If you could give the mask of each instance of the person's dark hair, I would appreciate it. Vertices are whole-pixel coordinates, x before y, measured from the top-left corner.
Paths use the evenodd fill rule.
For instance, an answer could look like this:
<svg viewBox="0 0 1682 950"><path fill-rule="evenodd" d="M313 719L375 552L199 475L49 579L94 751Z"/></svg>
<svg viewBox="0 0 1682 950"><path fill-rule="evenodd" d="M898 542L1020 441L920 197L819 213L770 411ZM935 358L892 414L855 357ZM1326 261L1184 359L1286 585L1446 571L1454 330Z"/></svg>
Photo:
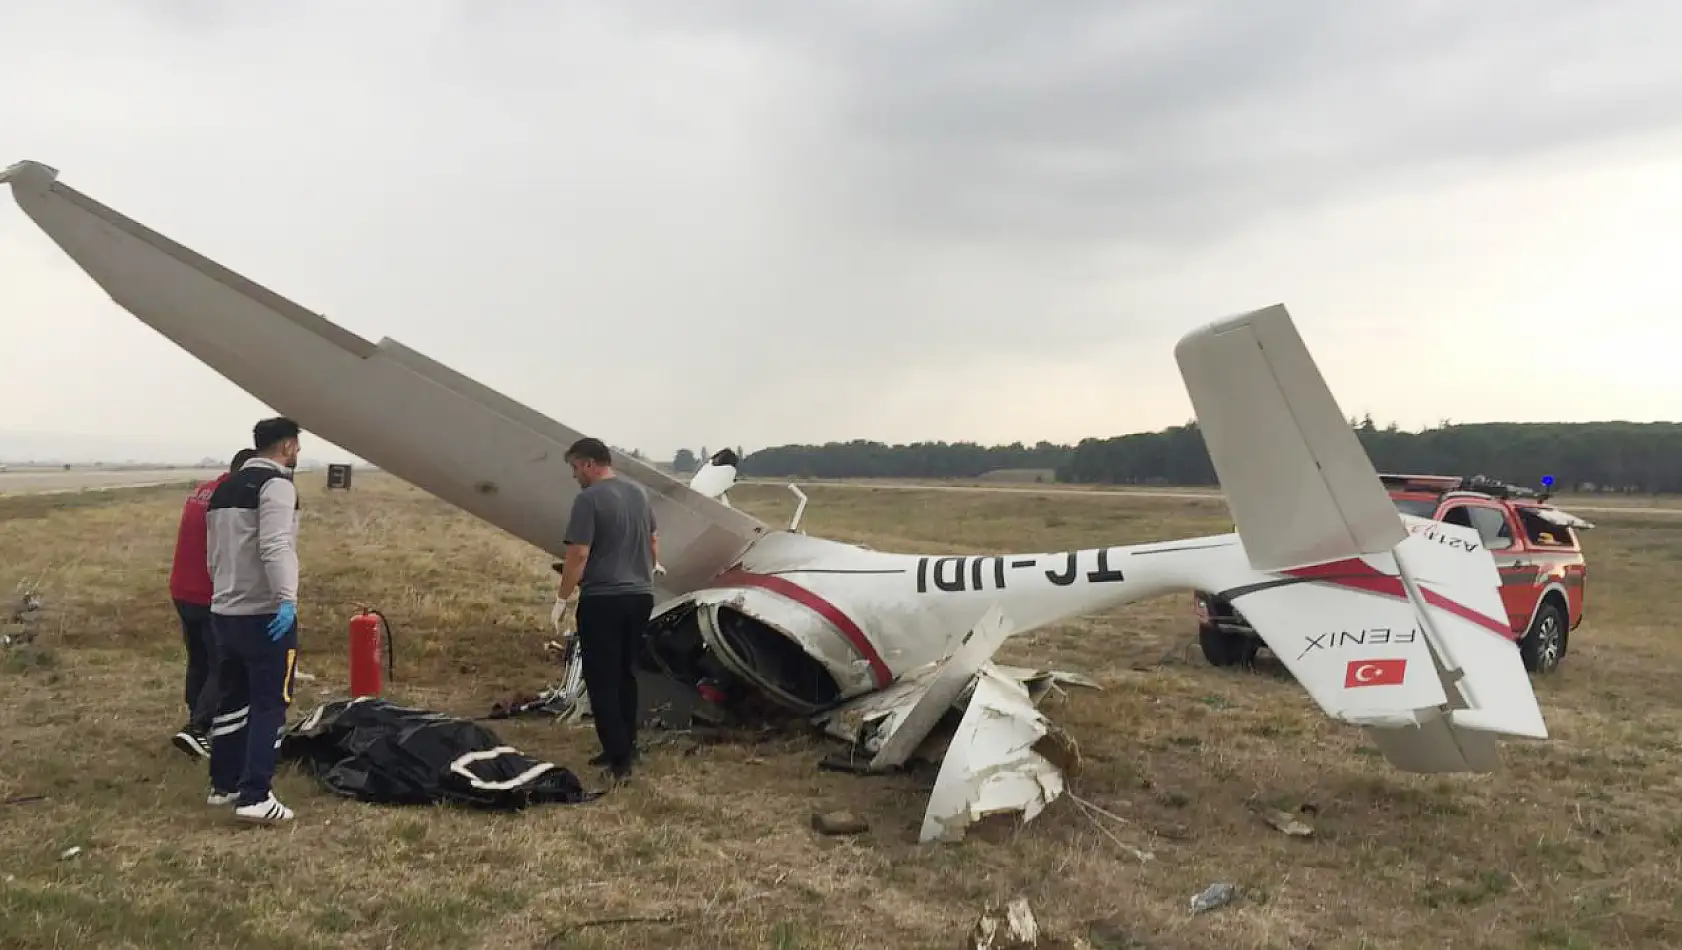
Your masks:
<svg viewBox="0 0 1682 950"><path fill-rule="evenodd" d="M255 450L248 448L241 448L233 457L229 470L231 472L236 472L248 461L256 455Z"/></svg>
<svg viewBox="0 0 1682 950"><path fill-rule="evenodd" d="M253 443L256 452L260 453L266 451L282 441L299 436L301 431L297 423L287 417L274 417L259 421L253 428Z"/></svg>
<svg viewBox="0 0 1682 950"><path fill-rule="evenodd" d="M577 441L570 446L565 455L566 459L581 459L594 462L603 465L611 465L611 453L605 443L598 439L586 437Z"/></svg>

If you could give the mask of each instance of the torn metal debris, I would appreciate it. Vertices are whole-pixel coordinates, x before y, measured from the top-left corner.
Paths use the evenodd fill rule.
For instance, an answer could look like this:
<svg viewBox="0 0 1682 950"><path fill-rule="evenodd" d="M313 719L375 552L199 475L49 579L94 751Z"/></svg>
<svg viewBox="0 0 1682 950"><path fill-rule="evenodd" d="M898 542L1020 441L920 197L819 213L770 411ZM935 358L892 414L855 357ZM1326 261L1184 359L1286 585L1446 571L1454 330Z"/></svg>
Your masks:
<svg viewBox="0 0 1682 950"><path fill-rule="evenodd" d="M1048 721L1032 704L1026 689L1018 682L984 667L976 678L972 698L946 754L923 820L920 841L960 841L969 824L994 813L1020 811L1024 821L1031 820L1065 789L1060 769L1034 748L1048 731Z"/></svg>
<svg viewBox="0 0 1682 950"><path fill-rule="evenodd" d="M1030 821L1063 792L1065 777L1079 771L1081 754L1073 738L1051 723L1036 705L1062 685L1101 689L1097 682L1075 673L996 665L990 660L1015 627L995 604L947 656L909 671L887 686L843 703L833 703L806 717L805 722L848 747L821 760L819 768L860 774L888 774L921 762L940 765L919 836L922 842L960 840L970 825L988 816L1015 813ZM785 726L802 721L786 707L764 702L764 692L740 681L709 650L700 628L729 618L698 609L686 615L670 616L652 626L636 669L640 721L651 727L677 730ZM546 693L494 707L491 718L541 711L574 722L588 715L588 697L580 676L577 650L571 640L550 643L566 666L566 680ZM799 675L791 666L785 686L793 692ZM774 656L758 657L766 669L778 662Z"/></svg>

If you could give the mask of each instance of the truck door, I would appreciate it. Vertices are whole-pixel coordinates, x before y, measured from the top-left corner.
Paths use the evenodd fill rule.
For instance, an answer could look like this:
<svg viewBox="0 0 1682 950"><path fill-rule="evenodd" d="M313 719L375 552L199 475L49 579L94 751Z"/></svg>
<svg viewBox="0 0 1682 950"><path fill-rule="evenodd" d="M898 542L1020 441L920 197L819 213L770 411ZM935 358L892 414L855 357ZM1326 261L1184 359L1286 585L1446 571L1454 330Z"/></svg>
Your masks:
<svg viewBox="0 0 1682 950"><path fill-rule="evenodd" d="M1516 542L1516 528L1504 507L1498 504L1471 500L1456 500L1445 507L1438 519L1444 522L1474 528L1495 559L1501 579L1501 596L1511 628L1517 636L1528 625L1536 596L1536 589L1533 583L1535 564L1527 562L1522 548Z"/></svg>

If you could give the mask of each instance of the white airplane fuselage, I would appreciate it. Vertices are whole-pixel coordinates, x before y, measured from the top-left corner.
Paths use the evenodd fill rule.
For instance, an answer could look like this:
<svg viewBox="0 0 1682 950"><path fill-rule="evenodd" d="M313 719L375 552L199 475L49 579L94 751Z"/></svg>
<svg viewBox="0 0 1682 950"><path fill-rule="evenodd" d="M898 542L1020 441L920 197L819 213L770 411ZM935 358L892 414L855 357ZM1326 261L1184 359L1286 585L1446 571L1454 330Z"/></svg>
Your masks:
<svg viewBox="0 0 1682 950"><path fill-rule="evenodd" d="M1157 544L1102 547L1051 553L924 555L883 552L814 537L779 531L755 542L735 566L708 584L656 607L656 621L698 607L700 635L728 669L794 710L809 711L884 688L906 673L951 654L990 607L1000 605L1016 634L1126 603L1193 588L1222 588L1264 577L1250 569L1236 533ZM779 682L754 660L765 655L770 634L790 642L823 671L803 670L806 689L798 692Z"/></svg>

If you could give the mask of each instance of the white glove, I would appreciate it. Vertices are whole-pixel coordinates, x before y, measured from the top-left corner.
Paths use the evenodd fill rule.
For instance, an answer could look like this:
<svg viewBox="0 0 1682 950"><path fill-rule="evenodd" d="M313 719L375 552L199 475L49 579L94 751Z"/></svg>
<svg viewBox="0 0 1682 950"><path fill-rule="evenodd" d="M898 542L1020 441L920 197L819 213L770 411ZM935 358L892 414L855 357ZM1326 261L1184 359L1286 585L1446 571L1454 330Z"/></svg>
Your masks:
<svg viewBox="0 0 1682 950"><path fill-rule="evenodd" d="M557 636L572 632L576 629L576 600L564 600L557 596L551 611L551 620Z"/></svg>
<svg viewBox="0 0 1682 950"><path fill-rule="evenodd" d="M663 575L667 572L663 565L657 561L653 568L653 574L657 576Z"/></svg>

